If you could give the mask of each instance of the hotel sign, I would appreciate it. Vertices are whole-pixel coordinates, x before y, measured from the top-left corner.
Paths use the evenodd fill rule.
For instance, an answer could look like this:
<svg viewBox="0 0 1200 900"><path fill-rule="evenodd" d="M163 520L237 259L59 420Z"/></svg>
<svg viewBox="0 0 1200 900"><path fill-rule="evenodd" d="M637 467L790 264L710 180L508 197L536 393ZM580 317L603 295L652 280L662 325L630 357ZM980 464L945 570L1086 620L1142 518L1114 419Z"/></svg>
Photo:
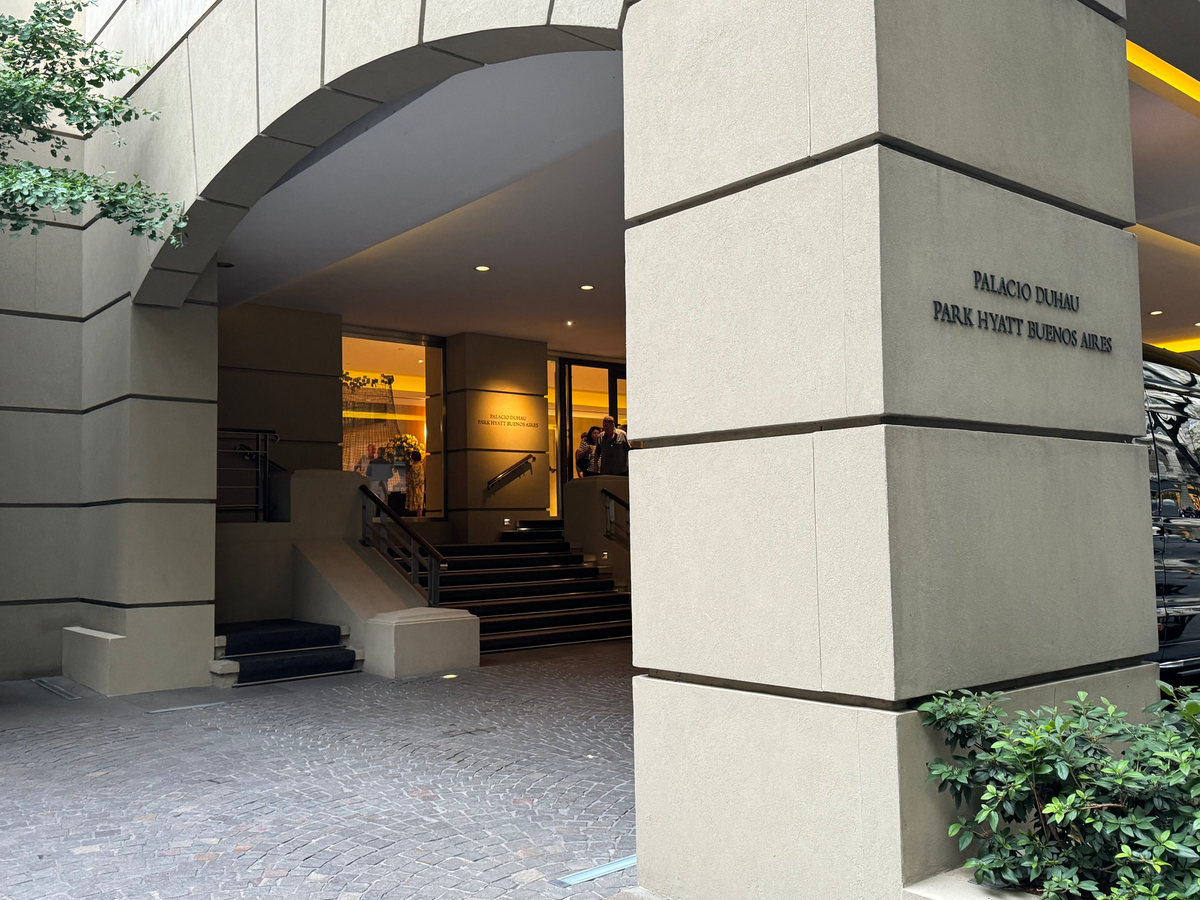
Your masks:
<svg viewBox="0 0 1200 900"><path fill-rule="evenodd" d="M450 405L448 429L449 449L495 450L515 452L544 452L547 446L548 404L544 396L476 390L468 390L450 394L448 400Z"/></svg>
<svg viewBox="0 0 1200 900"><path fill-rule="evenodd" d="M987 332L1105 353L1112 352L1112 338L1076 328L1062 327L1030 318L1027 313L1056 310L1078 314L1082 305L1081 296L990 273L975 270L973 274L974 290L1026 304L1025 317L1012 315L1002 307L997 311L933 301L934 321L940 324L955 325Z"/></svg>
<svg viewBox="0 0 1200 900"><path fill-rule="evenodd" d="M489 414L487 418L481 416L477 420L477 425L492 427L540 428L540 421L530 421L529 416L494 412Z"/></svg>

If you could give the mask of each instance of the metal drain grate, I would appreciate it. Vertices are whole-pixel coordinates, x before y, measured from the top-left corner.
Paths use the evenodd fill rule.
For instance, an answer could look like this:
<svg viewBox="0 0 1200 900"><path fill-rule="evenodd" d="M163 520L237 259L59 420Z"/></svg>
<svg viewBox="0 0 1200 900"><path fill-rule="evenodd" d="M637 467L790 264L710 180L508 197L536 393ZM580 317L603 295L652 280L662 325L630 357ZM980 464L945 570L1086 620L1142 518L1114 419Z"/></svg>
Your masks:
<svg viewBox="0 0 1200 900"><path fill-rule="evenodd" d="M557 886L571 886L596 879L612 873L618 872L636 865L636 855L634 855L572 874L559 879L554 880L548 883Z"/></svg>

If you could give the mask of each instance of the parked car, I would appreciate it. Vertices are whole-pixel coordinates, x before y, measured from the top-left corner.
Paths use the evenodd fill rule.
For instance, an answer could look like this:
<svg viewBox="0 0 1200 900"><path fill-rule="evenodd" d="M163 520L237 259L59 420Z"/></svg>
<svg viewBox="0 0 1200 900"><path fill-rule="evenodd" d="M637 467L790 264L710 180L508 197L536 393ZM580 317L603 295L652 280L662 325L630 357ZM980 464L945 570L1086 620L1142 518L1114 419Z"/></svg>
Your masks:
<svg viewBox="0 0 1200 900"><path fill-rule="evenodd" d="M1147 431L1143 441L1149 448L1149 474L1159 638L1159 649L1150 659L1159 663L1162 680L1178 684L1200 684L1200 364L1187 357L1147 348L1144 355L1143 369Z"/></svg>

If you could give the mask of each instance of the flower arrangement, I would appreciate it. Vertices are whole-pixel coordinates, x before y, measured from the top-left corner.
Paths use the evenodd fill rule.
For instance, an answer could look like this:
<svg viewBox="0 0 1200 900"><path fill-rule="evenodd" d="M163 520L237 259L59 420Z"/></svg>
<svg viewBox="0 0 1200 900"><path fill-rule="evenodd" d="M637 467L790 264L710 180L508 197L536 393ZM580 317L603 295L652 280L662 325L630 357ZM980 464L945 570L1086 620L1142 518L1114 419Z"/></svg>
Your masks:
<svg viewBox="0 0 1200 900"><path fill-rule="evenodd" d="M405 433L396 436L383 446L382 451L387 459L398 464L408 464L413 450L418 451L423 460L426 454L425 445L413 434Z"/></svg>

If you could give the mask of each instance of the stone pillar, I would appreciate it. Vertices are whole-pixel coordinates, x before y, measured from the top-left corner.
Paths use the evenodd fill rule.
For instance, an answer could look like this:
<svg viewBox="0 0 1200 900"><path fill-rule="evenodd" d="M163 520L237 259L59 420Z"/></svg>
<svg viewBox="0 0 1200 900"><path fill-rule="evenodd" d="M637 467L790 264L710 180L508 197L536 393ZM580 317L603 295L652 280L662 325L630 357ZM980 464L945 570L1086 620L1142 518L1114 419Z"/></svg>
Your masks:
<svg viewBox="0 0 1200 900"><path fill-rule="evenodd" d="M545 518L549 504L549 465L546 436L548 421L546 345L539 342L468 333L452 336L447 340L445 398L446 408L445 463L448 475L447 514L460 541L495 541L507 517L514 525L518 519ZM500 474L530 455L533 459L499 483L488 485Z"/></svg>
<svg viewBox="0 0 1200 900"><path fill-rule="evenodd" d="M1154 700L1154 667L1137 664L1156 644L1145 452L1127 442L1143 432L1136 246L1121 227L1134 219L1121 4L1062 0L771 0L643 0L628 9L625 38L628 370L630 414L645 442L630 462L635 664L651 671L635 682L638 871L642 886L676 900L899 897L904 888L959 863L945 830L954 808L925 783L925 762L943 750L912 709L913 701L941 689L1021 684L1018 703L1063 702L1081 688L1137 708Z"/></svg>
<svg viewBox="0 0 1200 900"><path fill-rule="evenodd" d="M128 290L102 294L90 254L93 235L121 227L102 222L83 229L48 225L40 234L6 238L0 263L4 271L2 347L0 454L0 629L5 678L62 673L107 695L206 684L212 652L216 401L216 333L215 278L205 278L178 309L133 304Z"/></svg>
<svg viewBox="0 0 1200 900"><path fill-rule="evenodd" d="M207 663L212 657L215 546L217 347L216 277L212 265L178 308L136 304L127 292L110 298L96 290L104 282L93 274L108 261L91 257L95 241L112 241L120 227L103 221L84 231L81 424L81 507L79 539L79 590L83 603L79 627L64 631L63 674L109 695L209 684ZM124 234L120 241L144 241Z"/></svg>

